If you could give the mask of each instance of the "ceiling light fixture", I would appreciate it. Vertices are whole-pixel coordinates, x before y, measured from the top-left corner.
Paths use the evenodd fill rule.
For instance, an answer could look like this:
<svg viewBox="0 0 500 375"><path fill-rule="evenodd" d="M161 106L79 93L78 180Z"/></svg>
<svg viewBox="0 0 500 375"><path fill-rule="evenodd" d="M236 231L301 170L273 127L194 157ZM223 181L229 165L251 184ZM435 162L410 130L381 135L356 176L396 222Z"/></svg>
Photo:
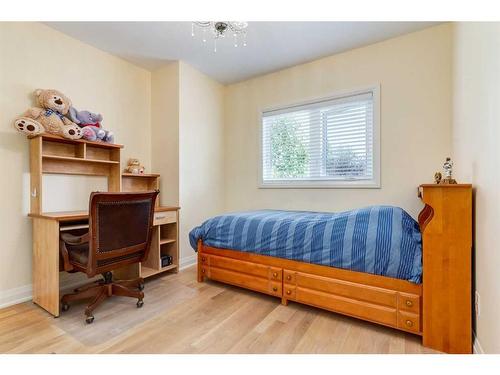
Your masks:
<svg viewBox="0 0 500 375"><path fill-rule="evenodd" d="M234 47L238 47L240 41L244 47L246 44L246 29L249 23L245 22L223 21L197 21L192 23L192 37L196 36L195 35L195 28L203 30L202 32L203 42L207 42L207 32L210 33L214 41L214 52L217 52L217 40L221 38L225 38L226 34L232 34L234 41Z"/></svg>

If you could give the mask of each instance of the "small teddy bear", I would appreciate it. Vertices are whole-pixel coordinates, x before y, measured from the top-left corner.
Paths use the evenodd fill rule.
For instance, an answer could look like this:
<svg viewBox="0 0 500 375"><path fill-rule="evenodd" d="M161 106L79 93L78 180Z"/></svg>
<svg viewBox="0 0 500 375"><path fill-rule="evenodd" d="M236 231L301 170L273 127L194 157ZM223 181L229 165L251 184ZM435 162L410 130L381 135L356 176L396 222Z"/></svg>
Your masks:
<svg viewBox="0 0 500 375"><path fill-rule="evenodd" d="M71 107L71 103L70 99L60 92L56 90L47 90L37 89L34 94L40 107L33 107L29 109L20 117L14 121L14 125L17 130L29 136L33 136L45 133L45 132L71 139L78 139L82 137L82 131L78 126L65 117Z"/></svg>
<svg viewBox="0 0 500 375"><path fill-rule="evenodd" d="M141 165L138 159L130 158L127 166L124 172L135 174L143 174L145 170L144 166Z"/></svg>
<svg viewBox="0 0 500 375"><path fill-rule="evenodd" d="M77 124L82 128L83 138L89 141L101 141L109 143L114 143L114 135L111 131L103 130L101 123L103 118L101 114L96 114L86 110L80 111L73 107L70 107L68 114L70 120Z"/></svg>

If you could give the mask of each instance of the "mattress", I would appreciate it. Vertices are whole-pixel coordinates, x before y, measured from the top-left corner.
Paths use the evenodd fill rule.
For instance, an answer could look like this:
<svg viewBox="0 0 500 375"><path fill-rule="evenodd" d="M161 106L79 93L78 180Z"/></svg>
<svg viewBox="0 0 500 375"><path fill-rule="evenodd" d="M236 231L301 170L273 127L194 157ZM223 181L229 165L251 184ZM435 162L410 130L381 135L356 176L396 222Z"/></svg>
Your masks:
<svg viewBox="0 0 500 375"><path fill-rule="evenodd" d="M202 240L204 245L224 249L229 249L282 258L402 279L415 283L421 283L422 265L422 241L418 223L406 212L401 208L392 206L374 206L337 213L297 211L265 210L230 213L211 218L192 230L189 235L190 244L196 251L198 240Z"/></svg>

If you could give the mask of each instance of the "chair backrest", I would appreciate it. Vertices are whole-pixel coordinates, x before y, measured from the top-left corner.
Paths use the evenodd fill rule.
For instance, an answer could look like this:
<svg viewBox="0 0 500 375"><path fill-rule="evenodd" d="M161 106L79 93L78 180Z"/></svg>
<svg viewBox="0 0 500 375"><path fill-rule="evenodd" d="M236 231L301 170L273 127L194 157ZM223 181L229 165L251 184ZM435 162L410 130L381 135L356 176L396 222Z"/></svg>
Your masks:
<svg viewBox="0 0 500 375"><path fill-rule="evenodd" d="M89 256L87 274L91 276L116 269L129 264L141 262L147 258L149 252L151 241L155 202L158 191L131 193L92 193L90 197L89 218Z"/></svg>

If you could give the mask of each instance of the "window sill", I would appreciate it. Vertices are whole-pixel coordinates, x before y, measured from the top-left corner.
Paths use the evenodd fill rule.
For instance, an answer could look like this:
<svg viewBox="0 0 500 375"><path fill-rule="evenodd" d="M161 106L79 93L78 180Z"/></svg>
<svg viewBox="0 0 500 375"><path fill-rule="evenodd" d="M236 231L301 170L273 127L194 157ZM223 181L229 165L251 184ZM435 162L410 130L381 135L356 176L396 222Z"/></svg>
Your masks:
<svg viewBox="0 0 500 375"><path fill-rule="evenodd" d="M259 189L381 189L380 183L373 181L355 181L337 182L339 181L331 182L311 182L307 181L302 183L295 182L285 183L281 182L271 183L263 183L261 182L258 186Z"/></svg>

